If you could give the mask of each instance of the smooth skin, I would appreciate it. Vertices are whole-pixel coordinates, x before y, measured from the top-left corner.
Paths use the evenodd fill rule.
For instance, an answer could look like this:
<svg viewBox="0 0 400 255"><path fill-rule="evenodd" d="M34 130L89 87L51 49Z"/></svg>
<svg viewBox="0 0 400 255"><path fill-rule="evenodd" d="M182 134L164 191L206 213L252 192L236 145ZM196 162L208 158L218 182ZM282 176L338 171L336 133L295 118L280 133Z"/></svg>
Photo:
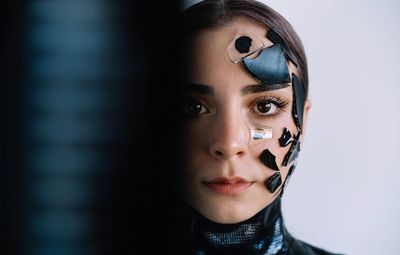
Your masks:
<svg viewBox="0 0 400 255"><path fill-rule="evenodd" d="M244 90L250 85L257 85L261 82L253 77L245 68L242 62L232 63L227 55L227 48L237 36L243 31L253 34L262 40L266 47L274 44L265 37L269 29L264 25L247 17L239 17L226 25L214 28L202 30L193 37L186 53L188 58L188 70L183 89L187 101L184 110L189 117L184 123L184 145L186 156L181 184L181 190L184 200L209 220L220 223L236 223L249 219L272 202L279 194L281 187L271 194L265 187L265 181L276 172L261 163L259 157L263 150L268 149L274 154L282 176L282 186L291 165L286 167L282 166L283 159L291 146L281 147L278 140L286 126L294 135L298 132L292 115L293 93L292 86L274 90L257 92L250 90ZM233 194L222 194L209 187L209 182L221 177L226 178L240 177L250 184ZM251 143L250 129L262 125L273 128L273 138L257 143ZM307 100L304 107L303 130L301 137L302 142L308 113L311 103ZM288 62L290 73L297 73L295 66Z"/></svg>

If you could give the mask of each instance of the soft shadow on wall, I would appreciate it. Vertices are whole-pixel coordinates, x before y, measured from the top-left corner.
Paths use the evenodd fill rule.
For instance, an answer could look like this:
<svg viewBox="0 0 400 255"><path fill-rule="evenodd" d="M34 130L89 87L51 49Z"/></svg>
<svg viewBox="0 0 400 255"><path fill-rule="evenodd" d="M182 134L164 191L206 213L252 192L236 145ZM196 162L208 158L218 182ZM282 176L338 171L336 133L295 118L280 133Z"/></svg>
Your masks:
<svg viewBox="0 0 400 255"><path fill-rule="evenodd" d="M174 100L171 88L176 83L174 51L177 8L173 1L156 3L131 3L127 1L71 1L67 0L49 1L40 0L36 1L15 1L2 6L1 83L2 108L1 149L1 254L21 254L32 255L57 254L61 255L120 254L131 254L140 249L151 249L153 253L166 252L170 247L171 235L158 236L171 228L168 218L172 216L170 193L172 183L169 179L174 166L174 117L167 114L169 109L164 105L167 99ZM144 246L155 239L158 245L151 247Z"/></svg>

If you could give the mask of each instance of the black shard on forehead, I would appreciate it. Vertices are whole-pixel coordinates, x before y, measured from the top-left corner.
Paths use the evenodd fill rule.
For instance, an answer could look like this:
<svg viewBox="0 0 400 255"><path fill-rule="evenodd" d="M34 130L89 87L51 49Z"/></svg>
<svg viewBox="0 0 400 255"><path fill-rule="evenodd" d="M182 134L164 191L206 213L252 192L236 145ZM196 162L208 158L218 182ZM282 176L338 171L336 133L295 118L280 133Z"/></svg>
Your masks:
<svg viewBox="0 0 400 255"><path fill-rule="evenodd" d="M243 53L248 53L250 52L250 48L252 43L252 39L250 37L246 36L241 36L235 40L235 48L238 52Z"/></svg>
<svg viewBox="0 0 400 255"><path fill-rule="evenodd" d="M272 43L281 45L282 49L284 52L287 58L297 67L297 64L295 60L294 61L294 57L289 50L289 48L286 43L281 36L272 29L270 29L267 34L267 37Z"/></svg>
<svg viewBox="0 0 400 255"><path fill-rule="evenodd" d="M288 67L285 56L280 45L276 44L268 48L264 48L261 52L257 57L253 59L249 58L244 58L243 62L247 70L253 75L264 83L272 85L273 84L290 83L290 76Z"/></svg>
<svg viewBox="0 0 400 255"><path fill-rule="evenodd" d="M306 94L305 89L300 80L294 73L292 73L292 77L293 97L293 104L292 111L293 117L297 127L300 132L302 131L302 124L303 120L304 106L306 98Z"/></svg>

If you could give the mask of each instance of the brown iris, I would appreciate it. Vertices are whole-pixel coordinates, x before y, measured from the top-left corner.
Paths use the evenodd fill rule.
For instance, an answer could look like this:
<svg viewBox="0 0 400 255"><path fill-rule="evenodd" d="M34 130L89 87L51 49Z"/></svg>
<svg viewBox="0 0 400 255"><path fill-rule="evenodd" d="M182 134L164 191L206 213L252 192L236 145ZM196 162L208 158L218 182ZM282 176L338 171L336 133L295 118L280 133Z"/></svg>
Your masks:
<svg viewBox="0 0 400 255"><path fill-rule="evenodd" d="M184 110L186 114L193 116L193 115L197 115L201 113L204 111L203 106L199 101L195 100L187 100L184 104Z"/></svg>
<svg viewBox="0 0 400 255"><path fill-rule="evenodd" d="M272 106L271 102L267 101L262 101L257 103L257 110L261 113L268 113L271 109Z"/></svg>

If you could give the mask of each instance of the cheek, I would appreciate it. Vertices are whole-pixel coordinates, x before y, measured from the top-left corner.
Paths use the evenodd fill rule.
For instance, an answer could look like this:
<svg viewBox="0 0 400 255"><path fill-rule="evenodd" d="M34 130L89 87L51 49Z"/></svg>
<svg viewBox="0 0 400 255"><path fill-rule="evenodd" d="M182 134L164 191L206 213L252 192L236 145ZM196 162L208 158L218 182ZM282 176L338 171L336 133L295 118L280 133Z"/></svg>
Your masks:
<svg viewBox="0 0 400 255"><path fill-rule="evenodd" d="M201 162L204 163L204 159L201 159L202 155L204 155L205 149L206 148L204 145L208 138L207 133L203 131L208 129L197 123L192 122L188 122L183 125L182 136L182 143L181 147L182 155L182 160L184 163L184 170L186 173L186 175L193 175L195 171L193 168Z"/></svg>
<svg viewBox="0 0 400 255"><path fill-rule="evenodd" d="M290 167L292 164L285 165L286 158L289 153L292 144L294 140L294 136L298 133L295 123L292 117L291 112L287 111L282 114L276 119L270 122L273 127L273 133L272 138L262 141L255 145L250 147L251 152L253 156L257 158L260 163L261 168L265 171L271 169L277 172L280 172L282 178L282 182L285 179Z"/></svg>
<svg viewBox="0 0 400 255"><path fill-rule="evenodd" d="M182 134L181 133L183 140L182 146L182 150L185 154L185 155L189 157L193 157L192 153L193 154L196 154L196 151L200 150L201 147L204 147L203 143L209 139L208 134L209 133L204 131L210 129L206 125L202 125L202 123L198 121L189 121L183 125Z"/></svg>
<svg viewBox="0 0 400 255"><path fill-rule="evenodd" d="M291 114L291 111L287 110L287 111L283 113L277 118L271 121L269 125L273 128L272 138L259 141L254 147L260 150L264 147L264 149L268 149L273 152L275 156L282 156L289 150L290 144L289 144L293 139L292 137L298 133L296 126Z"/></svg>

